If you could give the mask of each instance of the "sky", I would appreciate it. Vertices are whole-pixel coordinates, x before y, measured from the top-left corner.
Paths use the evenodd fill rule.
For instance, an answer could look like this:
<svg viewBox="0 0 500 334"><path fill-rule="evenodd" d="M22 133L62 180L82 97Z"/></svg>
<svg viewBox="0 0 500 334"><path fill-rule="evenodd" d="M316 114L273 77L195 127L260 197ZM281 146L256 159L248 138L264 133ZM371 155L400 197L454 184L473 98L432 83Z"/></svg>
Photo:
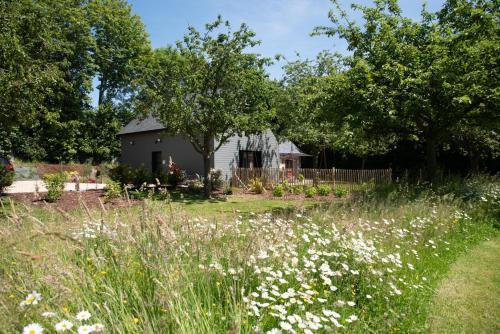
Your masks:
<svg viewBox="0 0 500 334"><path fill-rule="evenodd" d="M346 46L344 42L330 37L322 36L310 37L311 33L316 26L329 25L328 11L333 8L330 0L129 0L132 6L133 12L141 17L150 36L153 47L157 48L173 44L184 36L189 24L202 31L205 23L214 21L219 13L236 28L242 23L247 23L252 30L256 32L256 38L262 41L254 50L266 57L272 57L279 54L290 60L296 59L297 52L304 58L313 58L321 51L327 49L333 52L346 53ZM424 0L400 0L400 5L405 16L418 20ZM284 63L278 63L268 69L272 78L278 78L282 75L281 67ZM432 11L439 9L444 0L427 0L428 9ZM346 0L339 1L347 10L352 1ZM372 0L357 0L356 3L371 4Z"/></svg>
<svg viewBox="0 0 500 334"><path fill-rule="evenodd" d="M230 21L235 30L242 23L246 23L256 33L256 37L262 43L252 50L266 57L284 56L286 60L297 60L297 53L303 58L314 59L317 54L324 50L343 53L347 52L345 42L332 37L320 36L311 37L311 33L316 26L327 26L331 24L328 18L328 11L333 8L331 0L129 0L134 13L140 16L150 37L153 48L168 46L183 38L188 26L193 26L199 30L203 30L206 23L213 22L219 13L226 20ZM429 10L434 11L440 8L444 0L399 0L404 16L419 20L422 6L426 1ZM271 77L277 79L281 77L284 60L269 67L268 71ZM339 0L343 8L348 9L353 0ZM356 3L371 5L373 0L355 0ZM96 105L97 93L95 89L90 96ZM94 80L94 88L98 82Z"/></svg>

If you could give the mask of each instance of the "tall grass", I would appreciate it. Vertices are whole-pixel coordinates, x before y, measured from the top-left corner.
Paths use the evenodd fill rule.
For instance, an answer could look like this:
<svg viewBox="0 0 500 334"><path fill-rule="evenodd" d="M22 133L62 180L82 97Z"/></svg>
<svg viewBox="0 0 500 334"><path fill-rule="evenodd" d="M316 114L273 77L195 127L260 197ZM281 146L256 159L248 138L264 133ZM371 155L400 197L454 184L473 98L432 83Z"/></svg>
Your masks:
<svg viewBox="0 0 500 334"><path fill-rule="evenodd" d="M69 217L51 209L36 211L26 207L17 207L15 213L5 205L0 228L0 333L18 333L29 323L38 322L50 333L54 332L54 323L62 319L71 320L76 326L85 323L75 319L75 314L82 310L89 310L93 316L87 323L102 323L108 333L254 333L270 331L288 333L289 326L298 333L343 331L351 333L381 332L388 333L421 333L427 331L427 313L436 284L459 254L478 242L498 233L499 187L497 180L473 179L463 182L463 187L448 185L439 187L394 185L389 188L363 192L351 201L333 204L329 207L280 214L236 215L230 219L205 218L188 215L164 202L145 201L141 210L124 209L119 211L79 212ZM19 303L34 289L44 298L38 304L21 307ZM56 317L42 317L44 310L57 313ZM463 192L465 186L476 190Z"/></svg>

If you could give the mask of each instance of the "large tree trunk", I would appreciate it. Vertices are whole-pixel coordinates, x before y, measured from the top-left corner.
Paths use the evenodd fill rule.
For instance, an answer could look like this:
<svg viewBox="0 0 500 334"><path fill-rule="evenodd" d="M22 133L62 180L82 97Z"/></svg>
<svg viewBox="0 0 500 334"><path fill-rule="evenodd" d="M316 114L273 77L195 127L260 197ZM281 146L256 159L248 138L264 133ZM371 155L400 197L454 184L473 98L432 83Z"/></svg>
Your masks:
<svg viewBox="0 0 500 334"><path fill-rule="evenodd" d="M204 195L206 198L210 198L212 189L211 188L210 169L211 171L211 160L212 152L211 141L213 137L206 135L205 135L203 141L204 139L203 146L204 151L203 155L204 171Z"/></svg>
<svg viewBox="0 0 500 334"><path fill-rule="evenodd" d="M426 152L427 174L427 179L432 182L436 181L437 173L437 144L435 140L433 139L428 139L426 142Z"/></svg>
<svg viewBox="0 0 500 334"><path fill-rule="evenodd" d="M316 169L318 168L319 164L319 157L320 151L314 151L312 152L313 158L313 168Z"/></svg>
<svg viewBox="0 0 500 334"><path fill-rule="evenodd" d="M211 167L211 156L206 154L203 155L204 171L204 195L206 198L210 198L212 190L211 187L210 173Z"/></svg>

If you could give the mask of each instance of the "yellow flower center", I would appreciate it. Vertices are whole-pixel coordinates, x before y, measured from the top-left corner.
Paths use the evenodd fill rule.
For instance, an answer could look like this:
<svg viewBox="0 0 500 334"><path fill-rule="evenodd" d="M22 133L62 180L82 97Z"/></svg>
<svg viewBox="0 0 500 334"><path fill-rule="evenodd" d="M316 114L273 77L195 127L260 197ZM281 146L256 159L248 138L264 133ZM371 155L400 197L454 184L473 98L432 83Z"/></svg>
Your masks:
<svg viewBox="0 0 500 334"><path fill-rule="evenodd" d="M35 300L34 299L33 297L29 297L26 299L26 303L29 304L33 304L31 303ZM31 334L31 332L36 333L32 330L29 334Z"/></svg>
<svg viewBox="0 0 500 334"><path fill-rule="evenodd" d="M32 329L27 333L30 334L36 334L36 331L33 329Z"/></svg>

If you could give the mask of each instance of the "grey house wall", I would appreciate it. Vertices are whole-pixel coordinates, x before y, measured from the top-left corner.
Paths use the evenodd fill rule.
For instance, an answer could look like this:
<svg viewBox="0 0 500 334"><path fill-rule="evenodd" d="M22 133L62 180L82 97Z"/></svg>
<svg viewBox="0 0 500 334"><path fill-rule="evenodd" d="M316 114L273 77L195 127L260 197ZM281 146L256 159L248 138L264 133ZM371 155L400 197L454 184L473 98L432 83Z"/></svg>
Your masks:
<svg viewBox="0 0 500 334"><path fill-rule="evenodd" d="M202 175L203 171L203 161L202 157L193 147L191 143L180 135L174 136L163 136L160 131L126 134L120 136L122 147L120 162L131 166L137 168L142 165L150 171L152 168L152 152L157 151L161 151L164 164L164 168L166 171L170 156L181 169L185 169L188 174L192 174L197 173ZM160 138L160 142L156 141Z"/></svg>
<svg viewBox="0 0 500 334"><path fill-rule="evenodd" d="M161 151L165 170L169 161L169 157L190 175L197 173L203 175L203 160L201 155L195 150L190 142L180 135L174 136L164 136L161 131L144 132L125 134L120 135L122 147L120 163L131 165L135 169L142 165L150 171L152 168L152 152ZM212 167L216 169L222 169L224 180L229 181L233 167L238 167L239 163L239 150L262 151L262 166L266 168L272 167L279 168L280 164L280 160L278 148L279 146L278 141L270 129L261 134L240 137L236 136L229 139L229 142L221 146L212 159ZM213 145L219 145L216 140ZM162 141L157 142L158 138Z"/></svg>
<svg viewBox="0 0 500 334"><path fill-rule="evenodd" d="M240 137L235 135L214 154L214 168L223 170L222 171L227 182L231 176L231 171L233 167L238 167L239 163L239 151L241 150L262 151L262 167L267 168L279 168L280 161L278 149L279 144L277 139L270 129L260 134ZM214 145L218 145L217 140Z"/></svg>

